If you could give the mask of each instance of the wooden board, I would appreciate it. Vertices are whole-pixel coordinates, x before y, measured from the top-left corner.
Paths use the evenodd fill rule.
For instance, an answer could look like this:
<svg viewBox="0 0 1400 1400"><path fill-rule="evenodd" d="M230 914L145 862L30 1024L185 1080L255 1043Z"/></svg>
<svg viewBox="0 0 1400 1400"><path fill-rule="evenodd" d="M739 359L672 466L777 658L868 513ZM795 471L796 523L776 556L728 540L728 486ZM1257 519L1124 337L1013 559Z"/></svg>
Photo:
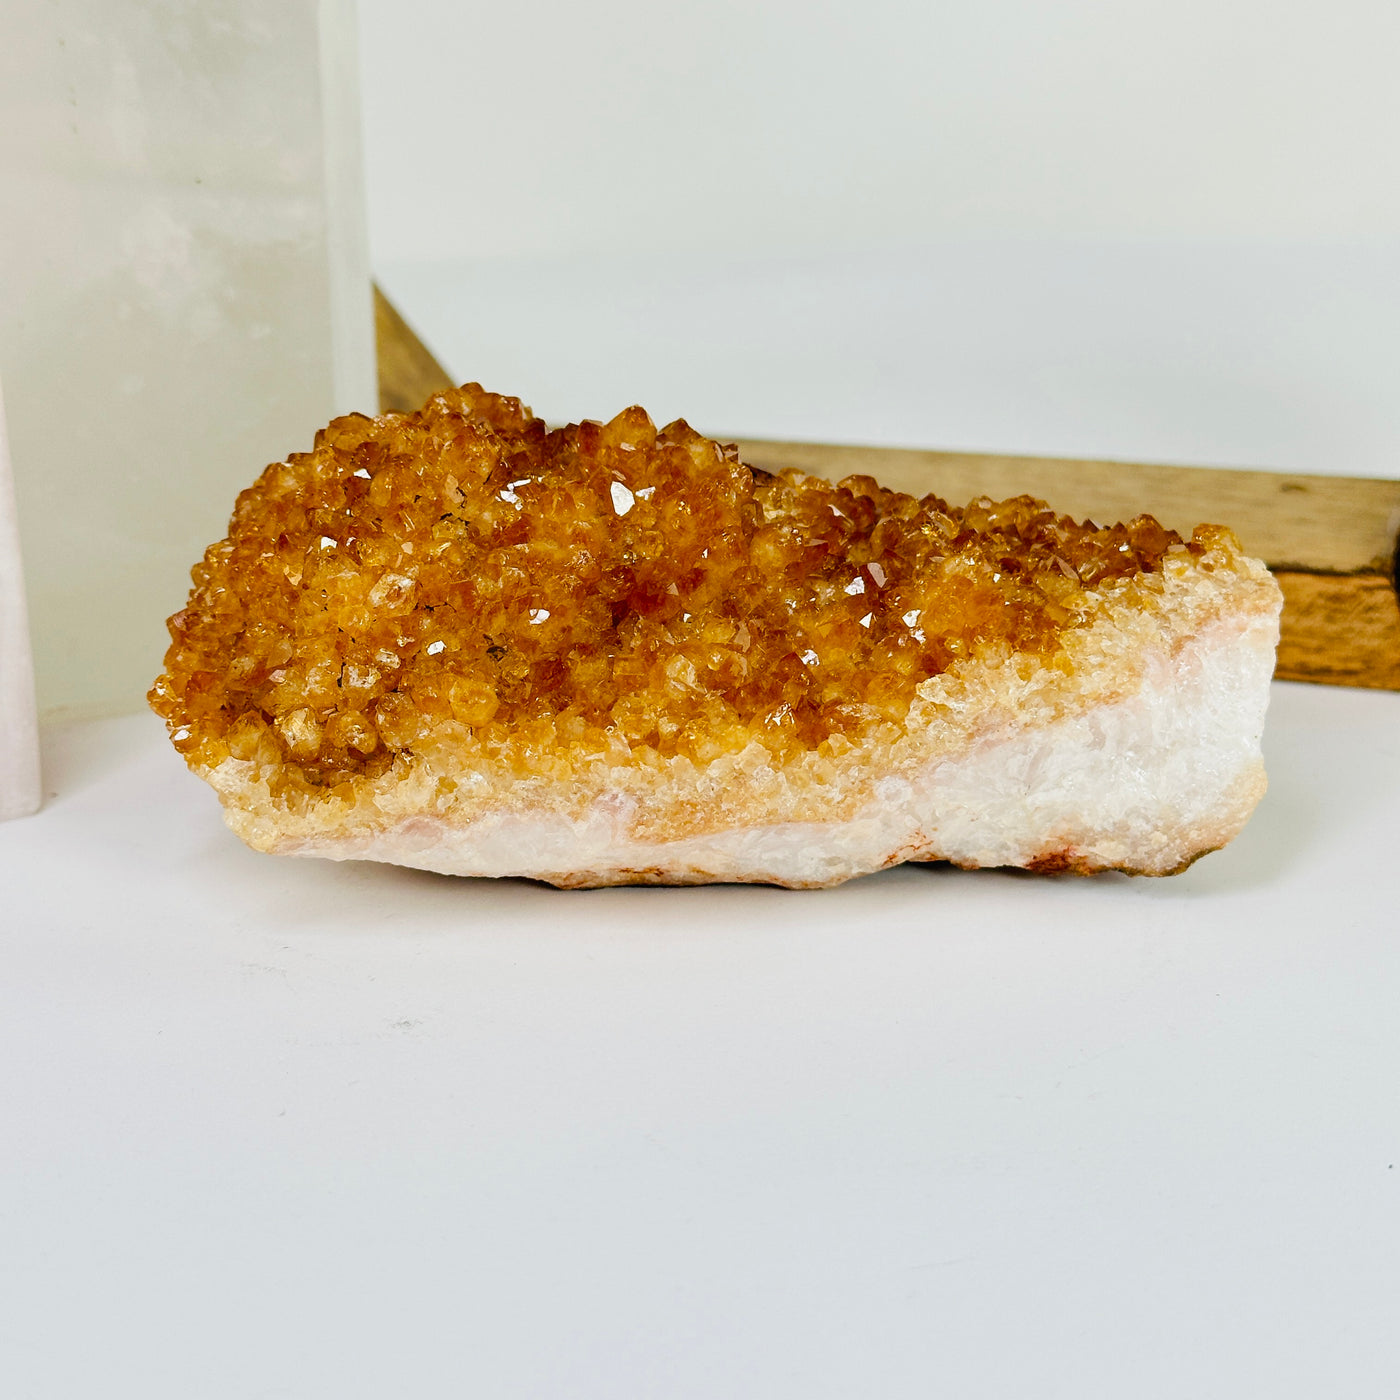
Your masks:
<svg viewBox="0 0 1400 1400"><path fill-rule="evenodd" d="M1400 530L1400 481L1095 461L745 440L738 444L744 461L769 470L794 468L835 481L849 474L870 475L888 487L919 495L932 492L957 505L984 494L997 500L1024 493L1049 501L1057 511L1109 524L1146 512L1188 537L1197 523L1230 525L1247 551L1264 560L1274 572L1286 597L1276 675L1280 678L1400 690L1400 611L1395 582L1397 535Z"/></svg>
<svg viewBox="0 0 1400 1400"><path fill-rule="evenodd" d="M959 506L982 494L998 499L1026 493L1051 502L1056 511L1109 524L1147 512L1187 537L1200 522L1233 527L1247 551L1264 560L1277 576L1285 598L1276 676L1286 679L1400 690L1400 606L1396 589L1397 535L1400 531L1400 481L1127 463L740 439L742 460L773 472L791 467L835 481L852 474L870 475L886 486L917 495L934 493ZM376 286L381 411L411 411L454 382Z"/></svg>
<svg viewBox="0 0 1400 1400"><path fill-rule="evenodd" d="M379 412L413 412L423 405L432 394L454 386L454 382L433 355L415 334L379 287L375 285L373 289L377 344Z"/></svg>

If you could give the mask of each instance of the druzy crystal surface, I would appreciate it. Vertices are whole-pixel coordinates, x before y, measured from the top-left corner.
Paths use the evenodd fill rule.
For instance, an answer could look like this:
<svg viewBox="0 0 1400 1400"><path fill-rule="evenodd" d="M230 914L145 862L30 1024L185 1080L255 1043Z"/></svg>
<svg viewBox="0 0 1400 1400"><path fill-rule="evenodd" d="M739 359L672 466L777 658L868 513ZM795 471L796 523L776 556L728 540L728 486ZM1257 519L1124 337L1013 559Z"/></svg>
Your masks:
<svg viewBox="0 0 1400 1400"><path fill-rule="evenodd" d="M679 421L659 430L641 408L551 431L519 402L471 385L435 397L418 413L340 417L317 435L313 450L273 465L239 498L228 533L195 568L189 605L169 621L172 644L150 700L189 762L207 771L230 759L255 761L288 802L380 777L415 754L451 747L546 776L579 752L608 752L619 762L683 756L700 765L758 742L780 759L801 748L839 754L880 726L899 728L920 683L996 643L1050 665L1070 665L1061 640L1093 617L1095 591L1159 567L1168 551L1202 552L1146 516L1108 529L1074 522L1028 497L956 507L932 495L915 500L856 475L834 485L792 473L772 478Z"/></svg>

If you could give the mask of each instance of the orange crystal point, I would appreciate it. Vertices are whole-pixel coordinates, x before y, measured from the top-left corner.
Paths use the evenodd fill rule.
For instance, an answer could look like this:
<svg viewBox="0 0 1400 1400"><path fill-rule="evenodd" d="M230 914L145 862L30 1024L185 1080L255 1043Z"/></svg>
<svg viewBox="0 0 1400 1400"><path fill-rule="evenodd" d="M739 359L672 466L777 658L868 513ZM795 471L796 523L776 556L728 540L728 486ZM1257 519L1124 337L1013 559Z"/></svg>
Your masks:
<svg viewBox="0 0 1400 1400"><path fill-rule="evenodd" d="M569 750L706 761L758 741L774 754L854 743L875 724L901 723L920 684L989 645L1049 659L1094 610L1093 594L1111 582L1154 570L1182 540L1147 516L1108 529L1076 523L1028 497L956 508L932 495L916 500L856 475L834 485L794 473L771 478L679 420L659 431L641 408L551 431L519 401L470 385L435 397L417 413L341 417L317 434L313 450L269 467L238 499L228 533L195 568L189 604L169 621L172 644L149 699L192 766L207 772L229 759L253 761L292 799L382 776L401 757L454 742L497 757L509 750L521 771L548 774Z"/></svg>

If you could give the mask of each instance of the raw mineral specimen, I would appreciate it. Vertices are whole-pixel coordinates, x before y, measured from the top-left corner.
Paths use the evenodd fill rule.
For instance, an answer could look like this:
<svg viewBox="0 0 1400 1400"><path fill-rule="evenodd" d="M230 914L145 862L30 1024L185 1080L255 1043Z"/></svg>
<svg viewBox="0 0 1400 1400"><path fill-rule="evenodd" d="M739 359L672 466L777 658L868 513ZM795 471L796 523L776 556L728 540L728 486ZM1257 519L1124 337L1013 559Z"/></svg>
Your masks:
<svg viewBox="0 0 1400 1400"><path fill-rule="evenodd" d="M519 402L472 386L434 397L419 413L335 419L308 452L273 465L238 499L227 538L207 550L150 699L191 768L218 790L231 828L257 850L390 861L445 873L530 876L563 886L741 880L818 887L907 860L1081 871L1173 872L1236 835L1266 786L1259 749L1281 599L1271 576L1224 529L1202 525L1187 542L1146 516L1109 528L1076 523L1028 497L955 506L887 491L865 476L833 484L794 473L768 477L679 421L659 431L641 408L551 431Z"/></svg>

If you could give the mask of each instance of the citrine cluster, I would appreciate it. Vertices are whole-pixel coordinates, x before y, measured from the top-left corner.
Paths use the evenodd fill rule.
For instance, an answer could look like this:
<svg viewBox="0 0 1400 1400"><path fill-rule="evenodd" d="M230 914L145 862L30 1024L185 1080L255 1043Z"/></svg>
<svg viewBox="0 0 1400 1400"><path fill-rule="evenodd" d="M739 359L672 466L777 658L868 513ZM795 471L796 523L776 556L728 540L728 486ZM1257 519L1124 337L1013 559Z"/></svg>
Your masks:
<svg viewBox="0 0 1400 1400"><path fill-rule="evenodd" d="M641 408L551 431L519 402L470 385L435 397L418 413L340 417L317 435L313 450L269 467L239 498L227 536L195 567L189 604L169 621L172 644L150 700L192 765L210 770L229 758L256 761L292 789L321 790L385 772L398 757L453 740L490 754L600 749L687 756L698 764L757 740L776 754L827 745L837 753L875 725L902 721L920 683L995 642L1054 662L1063 634L1092 617L1096 589L1157 568L1181 539L1148 516L1108 528L1076 523L1028 497L956 507L932 495L917 500L857 475L834 485L793 473L770 477L679 421L659 431Z"/></svg>

